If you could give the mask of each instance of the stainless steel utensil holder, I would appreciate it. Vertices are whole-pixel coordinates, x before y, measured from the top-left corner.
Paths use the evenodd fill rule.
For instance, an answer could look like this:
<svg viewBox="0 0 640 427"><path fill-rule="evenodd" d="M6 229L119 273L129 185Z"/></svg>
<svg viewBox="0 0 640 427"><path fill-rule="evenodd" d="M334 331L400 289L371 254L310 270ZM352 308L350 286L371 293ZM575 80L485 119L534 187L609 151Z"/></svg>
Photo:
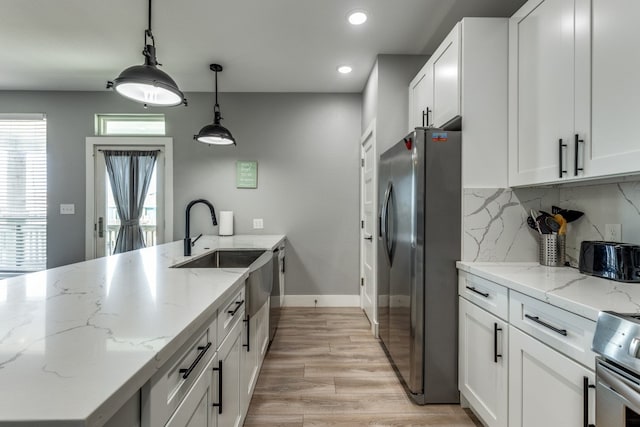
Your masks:
<svg viewBox="0 0 640 427"><path fill-rule="evenodd" d="M539 234L539 261L541 265L548 266L556 266L560 267L565 265L566 258L565 254L566 250L566 235L548 234Z"/></svg>

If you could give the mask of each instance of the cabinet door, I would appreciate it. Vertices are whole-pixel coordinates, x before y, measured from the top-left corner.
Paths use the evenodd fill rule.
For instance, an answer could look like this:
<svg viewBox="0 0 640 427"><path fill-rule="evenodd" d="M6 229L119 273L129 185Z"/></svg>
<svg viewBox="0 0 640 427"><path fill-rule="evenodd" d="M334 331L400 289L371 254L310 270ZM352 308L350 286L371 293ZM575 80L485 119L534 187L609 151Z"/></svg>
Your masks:
<svg viewBox="0 0 640 427"><path fill-rule="evenodd" d="M433 118L432 122L435 127L441 127L460 114L460 24L457 24L437 49L433 56Z"/></svg>
<svg viewBox="0 0 640 427"><path fill-rule="evenodd" d="M595 389L589 387L595 384L594 373L544 344L515 328L510 325L509 330L509 427L533 427L548 426L581 427L595 421ZM588 420L583 420L585 407L584 398L587 393L587 406Z"/></svg>
<svg viewBox="0 0 640 427"><path fill-rule="evenodd" d="M434 87L433 61L429 60L412 81L409 86L409 131L413 131L415 127L428 126L432 121L433 117L432 113L433 109ZM429 119L427 122L427 114Z"/></svg>
<svg viewBox="0 0 640 427"><path fill-rule="evenodd" d="M586 128L579 131L584 139L588 130L588 97L589 51L589 22L576 22L576 18L585 15L584 10L589 8L588 0L563 1L545 0L530 0L510 19L509 86L510 97L509 164L509 182L510 186L552 182L574 177L574 138L577 126Z"/></svg>
<svg viewBox="0 0 640 427"><path fill-rule="evenodd" d="M222 395L218 397L221 401L222 407L217 414L218 427L239 427L241 423L241 400L240 385L241 351L245 351L242 345L242 331L245 323L240 321L235 324L221 345L218 351L218 356L222 364L222 379L218 378L222 383ZM244 319L244 312L241 314Z"/></svg>
<svg viewBox="0 0 640 427"><path fill-rule="evenodd" d="M638 52L638 40L640 40L640 27L637 22L640 15L640 3L636 0L593 0L592 53L593 100L592 105L592 142L591 151L588 156L588 175L596 176L640 171L640 147L637 136L637 125L640 114L640 80L637 75L640 68L640 56Z"/></svg>
<svg viewBox="0 0 640 427"><path fill-rule="evenodd" d="M241 395L241 412L243 415L247 412L257 377L259 367L258 362L260 351L259 344L257 338L259 332L258 328L260 317L260 313L264 310L264 306L256 314L248 319L245 319L243 333L243 347L241 351L240 391Z"/></svg>
<svg viewBox="0 0 640 427"><path fill-rule="evenodd" d="M214 387L212 383L212 377L213 369L217 364L217 357L214 356L207 365L167 423L166 427L215 427L215 417L211 410L214 396Z"/></svg>
<svg viewBox="0 0 640 427"><path fill-rule="evenodd" d="M507 370L508 362L508 324L461 297L459 307L459 387L460 391L488 427L507 427L508 389L508 374Z"/></svg>

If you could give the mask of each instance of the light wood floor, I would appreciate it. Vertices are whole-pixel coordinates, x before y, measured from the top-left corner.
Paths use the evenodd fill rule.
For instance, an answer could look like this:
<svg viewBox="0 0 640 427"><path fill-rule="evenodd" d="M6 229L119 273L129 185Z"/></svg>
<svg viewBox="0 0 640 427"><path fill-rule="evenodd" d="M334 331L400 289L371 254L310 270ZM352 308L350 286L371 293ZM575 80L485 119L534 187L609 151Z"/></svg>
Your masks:
<svg viewBox="0 0 640 427"><path fill-rule="evenodd" d="M426 426L473 427L482 425L470 414L456 405L435 405L419 406L412 403L404 391L377 340L371 336L368 321L360 309L348 308L287 308L283 310L276 337L262 367L244 427L258 427L335 426L340 427L373 426Z"/></svg>

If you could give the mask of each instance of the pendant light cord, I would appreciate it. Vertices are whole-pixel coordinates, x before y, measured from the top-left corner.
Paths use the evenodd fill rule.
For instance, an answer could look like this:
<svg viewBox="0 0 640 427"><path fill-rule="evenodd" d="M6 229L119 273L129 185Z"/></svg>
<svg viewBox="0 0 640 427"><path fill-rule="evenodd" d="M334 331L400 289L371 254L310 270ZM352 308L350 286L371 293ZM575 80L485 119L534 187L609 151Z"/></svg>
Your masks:
<svg viewBox="0 0 640 427"><path fill-rule="evenodd" d="M218 96L218 92L217 71L215 71L215 99L214 112L217 111L219 111Z"/></svg>
<svg viewBox="0 0 640 427"><path fill-rule="evenodd" d="M152 45L155 49L155 41L154 37L152 33L152 0L149 0L148 5L148 27L145 31L144 36L144 45L145 47L148 43L147 42L147 38L151 39Z"/></svg>

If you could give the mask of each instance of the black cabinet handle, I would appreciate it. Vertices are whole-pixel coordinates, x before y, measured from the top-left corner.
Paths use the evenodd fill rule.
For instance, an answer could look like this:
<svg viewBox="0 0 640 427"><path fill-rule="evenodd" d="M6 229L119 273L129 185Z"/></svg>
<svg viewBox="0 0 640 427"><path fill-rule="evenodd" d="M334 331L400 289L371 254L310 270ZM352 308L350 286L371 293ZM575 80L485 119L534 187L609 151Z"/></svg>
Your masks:
<svg viewBox="0 0 640 427"><path fill-rule="evenodd" d="M242 345L247 348L247 352L250 352L250 317L248 314L245 319L242 321L246 323L247 337L247 343Z"/></svg>
<svg viewBox="0 0 640 427"><path fill-rule="evenodd" d="M563 144L563 140L559 138L558 150L559 148L559 178L563 178L563 175L567 173L567 170L563 169L563 158L562 153L563 147L567 147L567 144Z"/></svg>
<svg viewBox="0 0 640 427"><path fill-rule="evenodd" d="M474 287L466 286L466 290L467 289L486 298L489 298L490 294L489 293L485 293L478 290Z"/></svg>
<svg viewBox="0 0 640 427"><path fill-rule="evenodd" d="M565 336L567 336L567 330L565 329L560 329L553 326L546 322L541 320L538 316L533 316L526 314L525 313L525 317L559 334Z"/></svg>
<svg viewBox="0 0 640 427"><path fill-rule="evenodd" d="M595 385L589 384L589 378L585 376L583 378L583 427L595 427L595 425L588 422L589 412L589 389L595 389Z"/></svg>
<svg viewBox="0 0 640 427"><path fill-rule="evenodd" d="M228 310L228 314L232 315L231 316L235 315L245 302L244 300L235 302L236 306L237 307L233 310Z"/></svg>
<svg viewBox="0 0 640 427"><path fill-rule="evenodd" d="M432 110L429 109L429 108L428 106L426 109L426 122L425 126L428 127L430 127L430 123L429 116L431 112L432 114Z"/></svg>
<svg viewBox="0 0 640 427"><path fill-rule="evenodd" d="M211 342L208 342L206 346L199 346L198 349L200 352L196 358L189 367L190 368L183 368L179 370L179 373L183 374L182 378L187 379L188 377L195 368L204 355L211 346Z"/></svg>
<svg viewBox="0 0 640 427"><path fill-rule="evenodd" d="M579 147L580 143L584 143L584 140L579 138L579 134L575 134L575 144L574 151L575 155L574 162L574 176L578 176L578 171L582 171L585 170L581 167L578 167L579 159Z"/></svg>
<svg viewBox="0 0 640 427"><path fill-rule="evenodd" d="M367 236L369 237L364 237L364 240L372 241L373 239L373 237L371 236Z"/></svg>
<svg viewBox="0 0 640 427"><path fill-rule="evenodd" d="M425 115L428 121L428 110L423 110L422 113L422 127L425 127Z"/></svg>
<svg viewBox="0 0 640 427"><path fill-rule="evenodd" d="M222 414L222 404L223 400L222 395L223 397L222 381L223 377L222 360L218 360L218 368L212 368L213 371L217 371L218 373L218 403L213 403L212 406L218 408L218 414Z"/></svg>
<svg viewBox="0 0 640 427"><path fill-rule="evenodd" d="M498 358L502 358L502 354L498 354L498 332L503 330L502 329L498 327L498 323L494 323L494 363L498 363Z"/></svg>

